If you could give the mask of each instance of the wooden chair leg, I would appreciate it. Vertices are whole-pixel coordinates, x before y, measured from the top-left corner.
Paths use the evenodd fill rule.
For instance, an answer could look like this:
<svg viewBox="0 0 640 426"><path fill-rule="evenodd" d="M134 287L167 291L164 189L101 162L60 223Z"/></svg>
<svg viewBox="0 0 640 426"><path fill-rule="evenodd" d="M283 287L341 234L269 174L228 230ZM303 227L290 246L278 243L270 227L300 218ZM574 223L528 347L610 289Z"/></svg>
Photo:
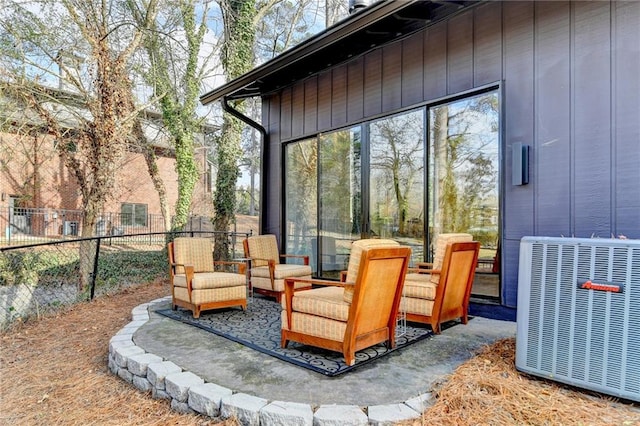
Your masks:
<svg viewBox="0 0 640 426"><path fill-rule="evenodd" d="M431 326L434 333L435 334L441 334L441 332L440 323L438 322L434 323L432 323Z"/></svg>

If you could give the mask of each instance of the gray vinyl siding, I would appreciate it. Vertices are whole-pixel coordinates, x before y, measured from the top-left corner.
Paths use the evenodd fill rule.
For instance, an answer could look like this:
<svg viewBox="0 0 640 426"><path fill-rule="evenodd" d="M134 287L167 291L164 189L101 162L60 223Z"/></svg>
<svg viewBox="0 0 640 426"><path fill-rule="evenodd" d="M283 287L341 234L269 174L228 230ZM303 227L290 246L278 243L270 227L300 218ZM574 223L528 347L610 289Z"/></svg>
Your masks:
<svg viewBox="0 0 640 426"><path fill-rule="evenodd" d="M319 129L326 129L331 128L331 104L332 82L332 71L321 73L318 77L318 120L317 124Z"/></svg>
<svg viewBox="0 0 640 426"><path fill-rule="evenodd" d="M570 23L570 5L566 3L556 3L550 2L536 7L536 37L535 44L538 50L549 52L545 55L536 55L534 72L538 80L536 97L535 125L539 149L536 156L538 165L563 164L563 167L553 167L543 171L539 168L535 171L536 181L536 216L543 214L546 218L542 232L552 235L567 235L571 229L572 215L570 206L571 192L571 185L558 185L557 182L571 182L571 107L570 48L571 44Z"/></svg>
<svg viewBox="0 0 640 426"><path fill-rule="evenodd" d="M623 234L631 238L640 238L640 2L631 1L593 2L490 2L462 13L394 43L379 47L351 61L297 83L264 101L269 116L279 109L279 120L269 119L270 147L279 155L270 154L268 168L280 168L281 143L354 124L410 107L423 105L491 84L500 84L502 96L503 214L503 305L515 307L516 298L519 240L526 235L601 237ZM518 142L531 145L530 184L523 186L511 186L511 146ZM280 234L281 198L270 196L265 209L270 231ZM280 187L282 174L270 173L265 186Z"/></svg>
<svg viewBox="0 0 640 426"><path fill-rule="evenodd" d="M474 14L473 27L473 83L475 87L492 83L499 80L502 75L502 31L498 30L502 27L502 8L500 2L495 2L477 9Z"/></svg>
<svg viewBox="0 0 640 426"><path fill-rule="evenodd" d="M341 127L347 124L347 69L346 65L341 65L333 68L332 91L332 97L331 124L332 128L336 128Z"/></svg>
<svg viewBox="0 0 640 426"><path fill-rule="evenodd" d="M405 74L410 74L416 70L402 70L402 43L394 43L383 48L382 53L382 77L380 89L382 93L382 108L383 112L389 112L396 111L402 107L402 84Z"/></svg>
<svg viewBox="0 0 640 426"><path fill-rule="evenodd" d="M402 42L402 59L401 68L403 71L401 82L401 87L402 91L401 96L403 106L412 105L422 102L424 77L423 71L424 57L424 37L411 37Z"/></svg>
<svg viewBox="0 0 640 426"><path fill-rule="evenodd" d="M317 130L318 111L318 95L319 97L318 89L317 78L312 78L305 81L304 88L304 133L312 132Z"/></svg>
<svg viewBox="0 0 640 426"><path fill-rule="evenodd" d="M473 88L473 69L474 47L473 41L474 13L470 12L458 16L451 19L448 26L447 45L447 93L450 94L462 92Z"/></svg>
<svg viewBox="0 0 640 426"><path fill-rule="evenodd" d="M509 241L518 241L523 235L534 235L534 189L536 185L533 181L538 177L534 171L530 176L531 184L524 186L511 186L511 179L511 145L518 142L528 144L534 140L534 88L533 73L534 69L533 4L529 2L508 2L503 5L503 61L504 97L502 105L503 113L503 153L505 158L503 172L505 177L503 191L504 212L503 223L503 240L505 250ZM517 268L517 263L512 266L504 258L503 288L508 286L509 280L515 278L513 268ZM534 170L537 164L536 149L532 146L531 153L530 170Z"/></svg>
<svg viewBox="0 0 640 426"><path fill-rule="evenodd" d="M577 235L586 236L593 234L601 236L610 236L612 232L611 201L612 192L611 179L611 99L610 26L610 4L594 2L576 4L573 10L573 43L572 62L574 62L572 97L571 103L573 108L572 151L574 164L573 177L573 192L576 196L573 203L574 231Z"/></svg>
<svg viewBox="0 0 640 426"><path fill-rule="evenodd" d="M616 6L612 18L615 25L612 35L617 49L613 57L612 82L614 92L612 118L613 133L612 133L614 170L613 183L615 190L614 194L612 219L617 233L631 237L639 237L640 215L640 126L640 55L637 48L640 43L640 5L634 2L627 2Z"/></svg>
<svg viewBox="0 0 640 426"><path fill-rule="evenodd" d="M433 27L429 30L424 32L424 69L423 73L424 79L424 91L423 99L437 99L446 96L447 80L447 68L446 64L447 50L447 26L443 24Z"/></svg>
<svg viewBox="0 0 640 426"><path fill-rule="evenodd" d="M308 111L305 115L304 102L305 98L304 83L305 82L301 81L295 83L292 88L292 96L291 104L292 108L291 119L291 134L292 138L298 138L304 135L304 118L306 114L310 114L316 111ZM318 129L311 129L307 129L307 134L315 132Z"/></svg>
<svg viewBox="0 0 640 426"><path fill-rule="evenodd" d="M284 95L291 92L285 90L282 94L273 96L269 101L263 99L262 109L263 113L263 124L268 122L269 136L264 143L263 149L261 179L264 183L261 187L261 206L262 215L261 219L262 233L266 233L280 235L280 216L283 209L282 203L282 185L274 185L269 183L281 181L282 171L281 161L282 157L280 146L281 135L280 130L284 128L280 126L281 121L285 112L290 115L290 109L279 108L280 105L284 105Z"/></svg>

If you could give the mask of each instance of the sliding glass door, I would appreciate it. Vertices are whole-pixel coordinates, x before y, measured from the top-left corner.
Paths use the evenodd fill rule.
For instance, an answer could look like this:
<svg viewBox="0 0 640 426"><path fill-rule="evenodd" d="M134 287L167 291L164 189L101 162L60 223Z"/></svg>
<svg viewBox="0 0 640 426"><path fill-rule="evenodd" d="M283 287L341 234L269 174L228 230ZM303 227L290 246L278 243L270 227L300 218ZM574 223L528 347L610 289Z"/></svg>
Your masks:
<svg viewBox="0 0 640 426"><path fill-rule="evenodd" d="M423 261L424 233L424 132L424 108L376 121L370 124L370 151L369 196L370 234L375 237L393 239L401 243L412 247L412 260Z"/></svg>
<svg viewBox="0 0 640 426"><path fill-rule="evenodd" d="M478 271L496 275L494 279L477 274L478 280L486 278L488 286L474 285L474 294L498 297L499 247L499 106L497 90L484 94L429 108L429 177L428 194L430 251L433 252L433 243L439 233L462 232L469 233L482 244Z"/></svg>
<svg viewBox="0 0 640 426"><path fill-rule="evenodd" d="M312 241L313 254L317 256L319 264L318 275L328 278L339 278L339 272L346 269L351 242L361 237L362 228L361 189L361 131L360 127L319 135L319 192L318 196L319 232L318 238Z"/></svg>
<svg viewBox="0 0 640 426"><path fill-rule="evenodd" d="M315 276L338 279L340 271L346 269L351 241L364 237L387 238L412 247L412 261L431 261L433 254L433 243L439 233L456 232L469 233L482 244L478 271L489 275L481 277L489 286L474 285L474 294L493 297L498 296L500 250L499 243L499 175L499 98L496 90L443 104L424 107L288 144L285 149L285 235L287 253L308 253Z"/></svg>
<svg viewBox="0 0 640 426"><path fill-rule="evenodd" d="M361 196L361 132L360 127L320 135L320 137L288 144L285 151L286 173L286 206L285 210L286 232L286 249L288 253L302 253L310 255L310 263L315 274L324 278L339 278L339 272L346 268L351 241L361 238L362 227Z"/></svg>
<svg viewBox="0 0 640 426"><path fill-rule="evenodd" d="M310 240L317 237L317 201L318 149L317 142L315 138L293 143L287 145L285 152L285 171L286 193L285 219L286 253L291 254L310 254Z"/></svg>

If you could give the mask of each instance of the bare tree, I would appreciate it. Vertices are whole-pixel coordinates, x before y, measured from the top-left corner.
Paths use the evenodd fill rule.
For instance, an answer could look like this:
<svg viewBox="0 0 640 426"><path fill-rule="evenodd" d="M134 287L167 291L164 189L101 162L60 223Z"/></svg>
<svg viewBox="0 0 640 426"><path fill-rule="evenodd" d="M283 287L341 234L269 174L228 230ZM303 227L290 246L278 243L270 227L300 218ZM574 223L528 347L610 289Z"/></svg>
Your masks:
<svg viewBox="0 0 640 426"><path fill-rule="evenodd" d="M279 0L266 0L258 3L254 0L218 0L224 23L223 46L221 60L225 78L230 81L249 71L254 65L254 48L256 36L256 27L266 14ZM241 156L241 137L244 124L230 114L224 114L223 119L222 131L217 141L217 167L216 188L214 196L214 230L219 231L228 231L234 219L236 207L236 186L239 174L238 167ZM217 234L214 247L214 256L219 259L228 259L230 251L229 242L225 236ZM245 111L244 104L239 103L234 106L239 111Z"/></svg>
<svg viewBox="0 0 640 426"><path fill-rule="evenodd" d="M210 48L208 52L204 52L203 45L207 29L207 19L209 11L209 1L193 0L170 0L163 3L162 17L152 22L150 30L145 35L143 40L148 66L143 71L145 79L158 100L163 122L172 139L176 157L176 169L178 176L178 197L175 207L175 215L170 228L180 230L186 225L190 212L194 189L200 174L194 156L195 142L195 133L199 130L202 119L197 114L198 102L203 79L209 75L212 67L211 60L218 52L216 48ZM140 26L144 23L146 11L138 8L137 4L130 2L131 12ZM150 154L147 158L148 169L152 174L156 168L154 159ZM161 180L156 180L156 189L161 196L164 190Z"/></svg>
<svg viewBox="0 0 640 426"><path fill-rule="evenodd" d="M325 27L330 27L331 26L348 15L349 4L348 0L325 0Z"/></svg>
<svg viewBox="0 0 640 426"><path fill-rule="evenodd" d="M130 59L140 43L144 29L155 17L157 0L140 0L145 16L142 26L133 25L124 12L124 2L116 0L62 0L37 2L11 2L3 9L0 24L3 32L2 55L4 65L3 74L4 81L13 86L27 104L37 112L47 133L64 143L57 143L57 153L77 181L81 192L84 215L81 236L92 236L99 216L113 188L116 173L122 161L137 112L134 102L129 74ZM89 271L82 271L81 287L85 286ZM53 81L59 81L58 88L53 87Z"/></svg>
<svg viewBox="0 0 640 426"><path fill-rule="evenodd" d="M377 172L385 183L378 190L389 190L394 199L397 210L398 231L399 235L406 235L406 226L409 219L409 203L411 192L416 190L416 182L420 182L423 172L423 114L414 112L377 121L372 126L371 168L372 172Z"/></svg>

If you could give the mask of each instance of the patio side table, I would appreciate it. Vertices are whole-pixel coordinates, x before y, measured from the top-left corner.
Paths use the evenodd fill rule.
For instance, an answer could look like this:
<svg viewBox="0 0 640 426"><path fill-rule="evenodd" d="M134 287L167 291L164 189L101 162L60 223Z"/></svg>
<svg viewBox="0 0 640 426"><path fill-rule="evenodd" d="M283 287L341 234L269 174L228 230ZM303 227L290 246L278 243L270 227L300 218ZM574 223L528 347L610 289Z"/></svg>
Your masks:
<svg viewBox="0 0 640 426"><path fill-rule="evenodd" d="M251 258L236 258L232 261L239 262L244 262L246 266L245 272L247 289L250 298L252 299L253 297L253 291L250 280L250 273L249 273L251 262Z"/></svg>

